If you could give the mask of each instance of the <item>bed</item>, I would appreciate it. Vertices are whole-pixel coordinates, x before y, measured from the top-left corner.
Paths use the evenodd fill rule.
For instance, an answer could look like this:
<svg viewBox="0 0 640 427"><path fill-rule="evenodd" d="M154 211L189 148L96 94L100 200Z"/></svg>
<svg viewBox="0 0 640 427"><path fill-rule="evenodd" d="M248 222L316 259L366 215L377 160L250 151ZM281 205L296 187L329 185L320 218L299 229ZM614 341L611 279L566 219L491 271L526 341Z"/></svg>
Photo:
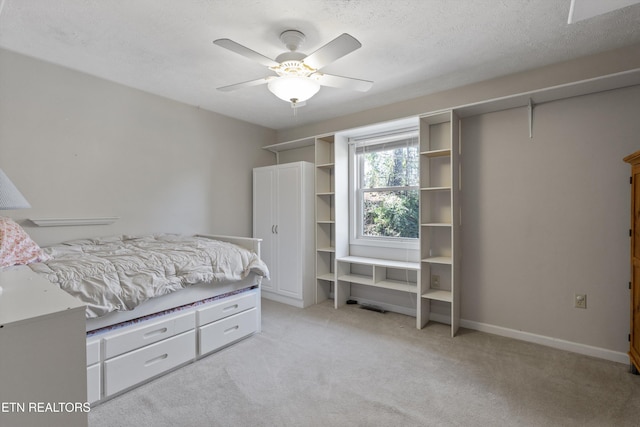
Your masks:
<svg viewBox="0 0 640 427"><path fill-rule="evenodd" d="M260 239L211 235L186 236L164 234L139 236L117 236L73 241L43 249L42 261L29 264L31 268L86 304L87 358L87 400L93 405L121 394L143 383L219 350L260 331L261 320L260 285L262 277L268 277L268 269L260 259Z"/></svg>

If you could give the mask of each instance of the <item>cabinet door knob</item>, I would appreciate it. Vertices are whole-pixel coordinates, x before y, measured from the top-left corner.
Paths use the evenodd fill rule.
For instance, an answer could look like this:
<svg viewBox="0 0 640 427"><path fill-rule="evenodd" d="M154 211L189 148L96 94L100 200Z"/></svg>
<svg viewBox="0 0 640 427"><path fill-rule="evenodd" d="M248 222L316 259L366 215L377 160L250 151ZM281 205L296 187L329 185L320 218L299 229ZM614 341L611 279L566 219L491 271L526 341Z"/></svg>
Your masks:
<svg viewBox="0 0 640 427"><path fill-rule="evenodd" d="M275 233L278 234L278 225L275 225Z"/></svg>
<svg viewBox="0 0 640 427"><path fill-rule="evenodd" d="M272 234L276 233L274 231L274 229L275 225L272 225Z"/></svg>

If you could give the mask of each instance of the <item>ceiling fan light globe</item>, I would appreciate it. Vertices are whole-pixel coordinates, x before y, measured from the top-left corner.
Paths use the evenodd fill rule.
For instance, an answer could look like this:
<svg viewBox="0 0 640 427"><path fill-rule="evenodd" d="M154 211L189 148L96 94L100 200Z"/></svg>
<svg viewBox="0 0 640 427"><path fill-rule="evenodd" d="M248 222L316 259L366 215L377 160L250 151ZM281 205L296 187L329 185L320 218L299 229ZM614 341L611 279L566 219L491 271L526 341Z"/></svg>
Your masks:
<svg viewBox="0 0 640 427"><path fill-rule="evenodd" d="M320 90L320 83L312 78L296 76L285 76L270 80L268 84L268 89L277 97L287 102L303 102L314 96Z"/></svg>

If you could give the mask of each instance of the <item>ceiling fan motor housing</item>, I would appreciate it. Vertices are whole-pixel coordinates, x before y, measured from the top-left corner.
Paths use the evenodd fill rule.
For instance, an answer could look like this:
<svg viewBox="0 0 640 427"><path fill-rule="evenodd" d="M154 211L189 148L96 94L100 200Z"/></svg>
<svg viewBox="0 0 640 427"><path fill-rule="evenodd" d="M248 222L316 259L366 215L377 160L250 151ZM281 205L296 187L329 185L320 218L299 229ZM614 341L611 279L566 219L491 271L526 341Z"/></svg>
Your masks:
<svg viewBox="0 0 640 427"><path fill-rule="evenodd" d="M301 45L303 44L307 37L301 32L296 30L286 30L280 34L280 39L288 49L292 52L298 50Z"/></svg>

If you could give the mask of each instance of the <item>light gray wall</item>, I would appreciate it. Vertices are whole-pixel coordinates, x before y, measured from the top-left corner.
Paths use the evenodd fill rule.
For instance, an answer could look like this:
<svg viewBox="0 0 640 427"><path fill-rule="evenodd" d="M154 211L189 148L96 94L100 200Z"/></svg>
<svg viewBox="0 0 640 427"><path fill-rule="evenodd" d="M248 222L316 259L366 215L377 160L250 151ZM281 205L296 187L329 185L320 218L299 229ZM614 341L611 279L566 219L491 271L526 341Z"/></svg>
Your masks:
<svg viewBox="0 0 640 427"><path fill-rule="evenodd" d="M537 105L534 115L534 139L528 138L528 118L526 107L463 119L463 215L462 306L461 317L466 320L614 351L623 354L628 350L629 316L629 167L621 159L640 148L640 86ZM410 116L618 72L640 68L640 45L625 48L467 86L303 127L279 131L278 141L294 140ZM573 308L574 293L586 293L588 309Z"/></svg>
<svg viewBox="0 0 640 427"><path fill-rule="evenodd" d="M622 161L623 157L640 149L640 86L557 101L536 107L532 140L528 135L528 115L525 107L463 119L462 264L462 315L465 319L623 352L628 351L629 315L629 284L630 167ZM574 308L574 293L587 293L587 310Z"/></svg>
<svg viewBox="0 0 640 427"><path fill-rule="evenodd" d="M29 200L33 209L2 212L2 214L17 219L38 243L48 244L72 238L125 233L170 232L186 233L203 232L250 236L252 219L251 175L253 167L274 164L274 156L261 147L275 142L275 131L196 108L4 50L0 51L0 166ZM78 217L119 216L120 220L109 226L42 228L32 226L25 217Z"/></svg>

